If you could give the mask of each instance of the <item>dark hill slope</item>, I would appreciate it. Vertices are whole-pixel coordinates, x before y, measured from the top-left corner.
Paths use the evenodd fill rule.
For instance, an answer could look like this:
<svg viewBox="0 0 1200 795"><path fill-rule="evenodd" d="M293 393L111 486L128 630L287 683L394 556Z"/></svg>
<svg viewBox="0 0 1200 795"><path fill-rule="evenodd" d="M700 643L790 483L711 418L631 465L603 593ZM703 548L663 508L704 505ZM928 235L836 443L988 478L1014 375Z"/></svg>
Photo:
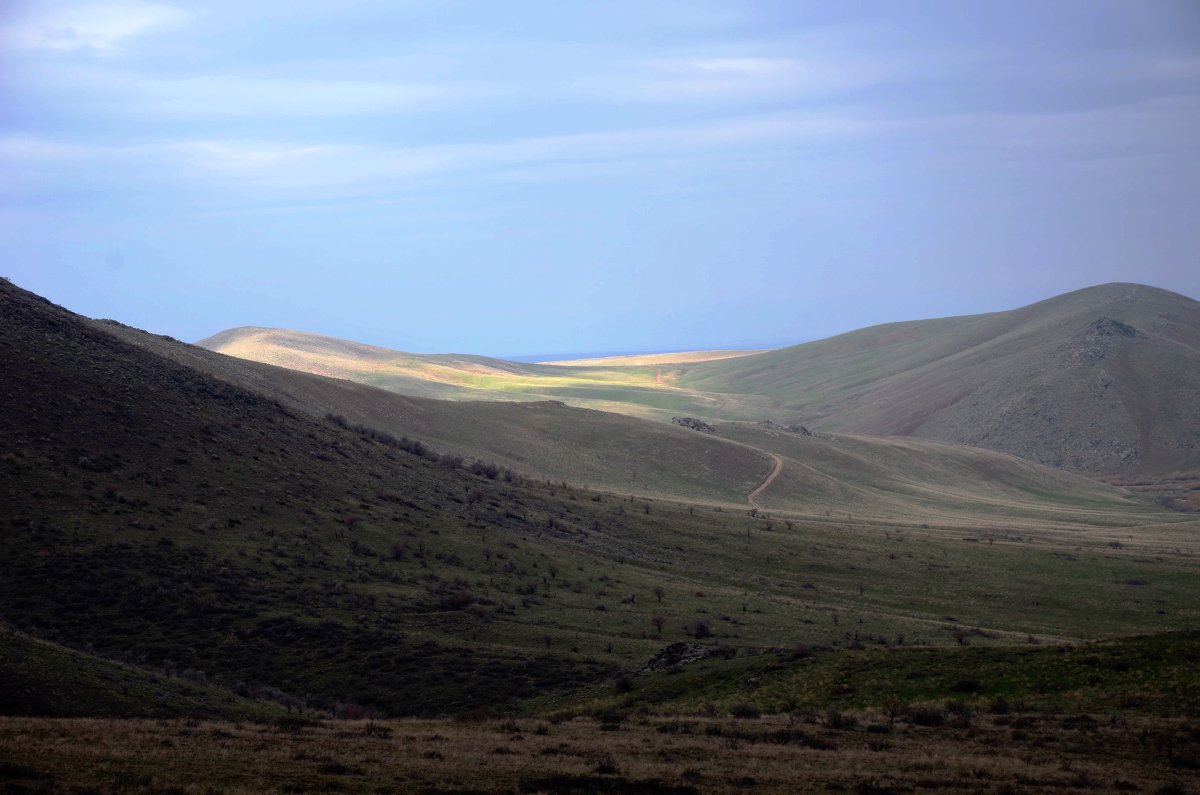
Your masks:
<svg viewBox="0 0 1200 795"><path fill-rule="evenodd" d="M323 703L346 698L397 712L447 710L529 694L548 686L589 678L605 668L578 655L512 648L513 638L466 644L486 622L463 611L473 601L462 573L493 543L504 548L507 567L487 579L491 605L521 599L536 560L548 561L546 536L568 537L583 523L602 531L601 520L585 519L531 491L454 471L288 410L278 403L137 348L38 297L0 280L0 534L0 615L29 633L137 663L202 670L225 680L267 685Z"/></svg>
<svg viewBox="0 0 1200 795"><path fill-rule="evenodd" d="M281 705L259 702L203 683L194 671L191 680L143 670L34 638L0 624L0 680L5 684L0 690L0 715L29 715L63 717L125 717L196 718L235 720L276 718L287 713Z"/></svg>
<svg viewBox="0 0 1200 795"><path fill-rule="evenodd" d="M911 435L998 450L1050 465L1083 472L1165 471L1200 466L1200 303L1168 291L1131 284L1111 284L1074 292L1010 312L884 325L764 354L692 365L675 371L675 384L696 390L767 396L817 428L863 434Z"/></svg>

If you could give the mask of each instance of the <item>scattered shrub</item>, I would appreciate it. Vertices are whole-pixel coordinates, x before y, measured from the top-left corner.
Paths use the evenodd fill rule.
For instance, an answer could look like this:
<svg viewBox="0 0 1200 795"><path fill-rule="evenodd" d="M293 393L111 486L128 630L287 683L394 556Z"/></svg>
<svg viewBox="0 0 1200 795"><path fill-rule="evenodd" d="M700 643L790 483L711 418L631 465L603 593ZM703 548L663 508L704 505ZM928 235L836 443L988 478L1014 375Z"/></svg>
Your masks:
<svg viewBox="0 0 1200 795"><path fill-rule="evenodd" d="M908 716L911 723L918 726L939 727L946 725L947 717L945 711L936 706L930 705L921 705L910 710Z"/></svg>
<svg viewBox="0 0 1200 795"><path fill-rule="evenodd" d="M841 712L835 709L829 709L824 716L824 723L827 728L838 730L845 730L855 728L858 724L857 718L853 715Z"/></svg>

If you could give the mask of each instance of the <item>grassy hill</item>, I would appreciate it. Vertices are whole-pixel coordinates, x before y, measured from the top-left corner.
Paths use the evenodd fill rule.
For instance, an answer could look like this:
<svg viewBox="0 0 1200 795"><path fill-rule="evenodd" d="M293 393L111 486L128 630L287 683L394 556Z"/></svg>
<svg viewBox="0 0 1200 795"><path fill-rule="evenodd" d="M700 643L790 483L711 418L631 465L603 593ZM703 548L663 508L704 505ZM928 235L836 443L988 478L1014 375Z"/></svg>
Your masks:
<svg viewBox="0 0 1200 795"><path fill-rule="evenodd" d="M868 434L913 435L999 450L1058 467L1084 472L1159 471L1200 466L1200 331L1200 303L1167 291L1137 285L1115 284L1081 290L1010 312L879 326L816 342L729 361L699 363L671 374L676 385L704 391L766 396L818 428Z"/></svg>
<svg viewBox="0 0 1200 795"><path fill-rule="evenodd" d="M673 386L663 381L664 366L678 366L678 357L668 355L671 364L647 363L655 357L619 357L617 365L607 360L586 360L565 364L530 364L466 355L427 355L411 354L299 331L245 327L225 331L198 342L198 346L237 357L319 375L342 378L412 396L464 400L512 401L557 400L572 405L668 421L674 415L714 415L724 399ZM770 413L770 400L747 397L743 401L764 416Z"/></svg>
<svg viewBox="0 0 1200 795"><path fill-rule="evenodd" d="M678 414L714 419L808 424L815 429L856 434L914 436L996 450L1066 470L1095 474L1171 473L1200 467L1200 302L1163 290L1133 284L1111 284L1077 291L1009 312L888 324L793 347L732 357L640 357L527 365L477 357L410 355L298 332L263 329L236 329L202 341L200 345L237 356L371 384L407 394L460 399L516 400L543 399L662 420Z"/></svg>
<svg viewBox="0 0 1200 795"><path fill-rule="evenodd" d="M618 414L571 407L557 401L515 402L446 401L413 397L216 354L109 323L106 328L133 343L205 371L228 382L266 393L291 407L321 418L330 412L347 417L350 422L425 441L442 450L499 464L530 476L622 493L748 507L747 496L765 481L779 456L784 470L755 501L760 506L793 514L824 516L831 512L878 519L1004 524L1016 518L1055 523L1127 523L1145 516L1146 503L1111 488L998 453L915 439L886 439L825 434L805 436L754 423L718 423L715 433L704 433Z"/></svg>
<svg viewBox="0 0 1200 795"><path fill-rule="evenodd" d="M256 700L207 684L197 672L184 669L183 676L147 671L131 665L116 662L34 638L0 625L0 678L5 686L0 689L0 715L19 715L122 718L128 717L193 718L235 720L267 720L286 715L288 711L281 705Z"/></svg>
<svg viewBox="0 0 1200 795"><path fill-rule="evenodd" d="M1143 513L1146 501L1114 491L1101 483L992 451L907 437L869 437L835 434L807 436L755 423L722 423L717 426L722 436L779 455L784 461L783 471L755 500L770 510L815 513L822 511L849 512L858 517L918 518L926 522L984 523L1077 521L1090 525L1126 522L1124 517Z"/></svg>
<svg viewBox="0 0 1200 795"><path fill-rule="evenodd" d="M0 356L6 380L0 394L0 615L26 635L142 667L196 673L218 688L266 690L322 710L352 704L389 714L460 712L481 704L500 706L637 669L668 642L690 640L747 654L803 643L831 646L995 644L1153 632L1190 627L1198 620L1196 522L1110 492L1112 512L1099 520L1092 504L1065 507L1057 493L1045 505L1060 520L1009 518L999 528L977 522L823 516L789 519L725 506L616 495L436 462L412 446L340 426L271 396L292 389L360 390L366 387L314 377L273 384L264 393L217 378L206 369L221 357L157 338L175 357L127 341L132 332L77 316L0 281ZM262 366L230 360L269 383Z"/></svg>

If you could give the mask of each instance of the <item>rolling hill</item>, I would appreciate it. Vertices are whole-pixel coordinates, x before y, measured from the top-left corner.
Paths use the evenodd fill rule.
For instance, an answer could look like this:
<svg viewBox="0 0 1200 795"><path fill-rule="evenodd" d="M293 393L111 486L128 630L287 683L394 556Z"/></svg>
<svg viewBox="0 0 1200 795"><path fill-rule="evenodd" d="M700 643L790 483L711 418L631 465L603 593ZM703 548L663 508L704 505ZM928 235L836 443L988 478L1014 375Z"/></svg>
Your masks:
<svg viewBox="0 0 1200 795"><path fill-rule="evenodd" d="M461 712L482 704L500 706L639 668L667 643L684 639L752 654L785 644L949 645L964 636L981 645L1177 630L1195 623L1195 522L1082 480L1055 481L1055 493L1028 495L1042 515L1033 521L1005 507L1006 518L865 521L838 511L793 519L718 504L650 499L549 483L446 459L383 434L330 421L275 396L295 388L313 396L368 388L238 361L65 311L6 282L0 282L0 468L0 616L27 636L88 654L53 653L61 682L124 675L95 661L109 659L140 669L184 673L230 692L255 692L333 712L346 703L389 714ZM260 391L208 372L224 361L265 385ZM757 461L770 454L732 437L706 442L745 450ZM1012 503L1016 481L1000 488L1000 502ZM272 381L276 371L298 380Z"/></svg>
<svg viewBox="0 0 1200 795"><path fill-rule="evenodd" d="M1132 284L1111 284L1077 291L1009 312L888 324L788 348L704 361L588 360L551 365L529 365L463 356L415 356L304 333L240 328L200 341L203 346L242 357L376 385L403 393L459 399L519 400L545 399L661 420L680 414L712 419L804 423L819 430L858 434L914 436L1005 452L1054 467L1090 474L1170 473L1200 468L1200 302L1164 290Z"/></svg>
<svg viewBox="0 0 1200 795"><path fill-rule="evenodd" d="M1125 521L1145 510L1145 503L1100 484L994 452L916 439L894 440L837 434L805 436L756 423L718 423L711 434L634 417L569 406L557 401L453 401L404 396L389 391L221 355L111 323L104 326L126 340L240 386L262 392L288 406L320 418L332 412L352 423L429 442L440 450L496 463L531 477L609 491L733 507L747 506L750 493L763 485L778 459L783 470L757 494L754 505L798 515L826 515L836 510L866 519L1008 523L1017 518L1054 523Z"/></svg>
<svg viewBox="0 0 1200 795"><path fill-rule="evenodd" d="M700 363L672 373L675 385L703 391L766 396L816 428L866 434L918 436L1003 451L1056 467L1082 472L1167 471L1200 466L1200 303L1167 291L1132 284L1114 284L1081 290L1010 312L879 326L824 340L725 362Z"/></svg>
<svg viewBox="0 0 1200 795"><path fill-rule="evenodd" d="M674 387L662 381L663 364L652 357L617 357L613 360L583 360L567 364L531 364L458 354L423 355L406 353L300 331L243 327L222 332L195 344L216 352L314 374L342 378L412 396L465 400L519 401L556 400L573 405L668 421L674 414L711 416L724 399ZM770 400L743 399L761 417L770 414ZM679 366L678 356L666 355L672 366Z"/></svg>

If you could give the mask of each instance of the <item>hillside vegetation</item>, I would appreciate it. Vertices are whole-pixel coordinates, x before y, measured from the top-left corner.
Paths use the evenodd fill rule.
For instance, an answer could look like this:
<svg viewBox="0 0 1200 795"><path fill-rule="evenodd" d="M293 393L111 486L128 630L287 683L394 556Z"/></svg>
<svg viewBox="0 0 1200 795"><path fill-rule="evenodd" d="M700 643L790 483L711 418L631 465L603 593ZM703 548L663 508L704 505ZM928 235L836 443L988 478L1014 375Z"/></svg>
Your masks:
<svg viewBox="0 0 1200 795"><path fill-rule="evenodd" d="M589 360L537 366L464 356L418 356L297 332L266 329L234 329L199 343L232 355L371 384L406 394L469 400L557 399L569 404L663 420L679 414L714 419L806 424L816 430L857 434L915 436L1009 453L1049 466L1091 474L1169 473L1200 468L1200 302L1164 290L1132 284L1111 284L1077 291L1009 312L887 324L789 348L705 361Z"/></svg>
<svg viewBox="0 0 1200 795"><path fill-rule="evenodd" d="M776 424L720 423L709 434L623 415L571 407L557 401L520 402L434 401L215 354L110 323L104 327L131 342L232 383L265 393L297 409L321 418L331 411L356 424L427 441L442 450L497 463L534 477L624 493L729 506L748 506L750 493L759 490L753 504L796 515L828 516L833 512L874 519L1006 523L1017 517L1055 523L1125 524L1140 521L1149 506L1127 493L1001 454L915 439L895 440L827 434L804 436ZM784 469L767 484L777 458Z"/></svg>
<svg viewBox="0 0 1200 795"><path fill-rule="evenodd" d="M0 352L6 377L0 421L0 498L5 506L0 565L0 614L27 635L149 669L200 672L214 686L280 694L281 702L335 711L340 703L388 714L460 712L482 704L498 706L637 669L667 643L686 639L743 653L803 643L840 647L1019 643L1152 632L1189 627L1197 620L1195 522L1113 492L1080 492L1081 506L1064 505L1060 493L1045 496L1046 522L864 520L836 508L796 520L739 507L650 499L528 479L482 462L446 460L410 441L325 420L270 396L293 381L256 392L182 363L192 349L159 338L182 353L172 359L125 340L130 331L79 318L5 282L0 284ZM1096 512L1091 500L1106 500L1112 512ZM339 390L363 387L327 380Z"/></svg>
<svg viewBox="0 0 1200 795"><path fill-rule="evenodd" d="M1071 293L1010 312L886 325L741 359L697 364L673 373L673 383L696 390L765 396L817 428L878 435L912 435L1004 451L1056 467L1085 472L1160 471L1200 466L1200 343L1200 303L1168 291L1128 284L1112 284Z"/></svg>

